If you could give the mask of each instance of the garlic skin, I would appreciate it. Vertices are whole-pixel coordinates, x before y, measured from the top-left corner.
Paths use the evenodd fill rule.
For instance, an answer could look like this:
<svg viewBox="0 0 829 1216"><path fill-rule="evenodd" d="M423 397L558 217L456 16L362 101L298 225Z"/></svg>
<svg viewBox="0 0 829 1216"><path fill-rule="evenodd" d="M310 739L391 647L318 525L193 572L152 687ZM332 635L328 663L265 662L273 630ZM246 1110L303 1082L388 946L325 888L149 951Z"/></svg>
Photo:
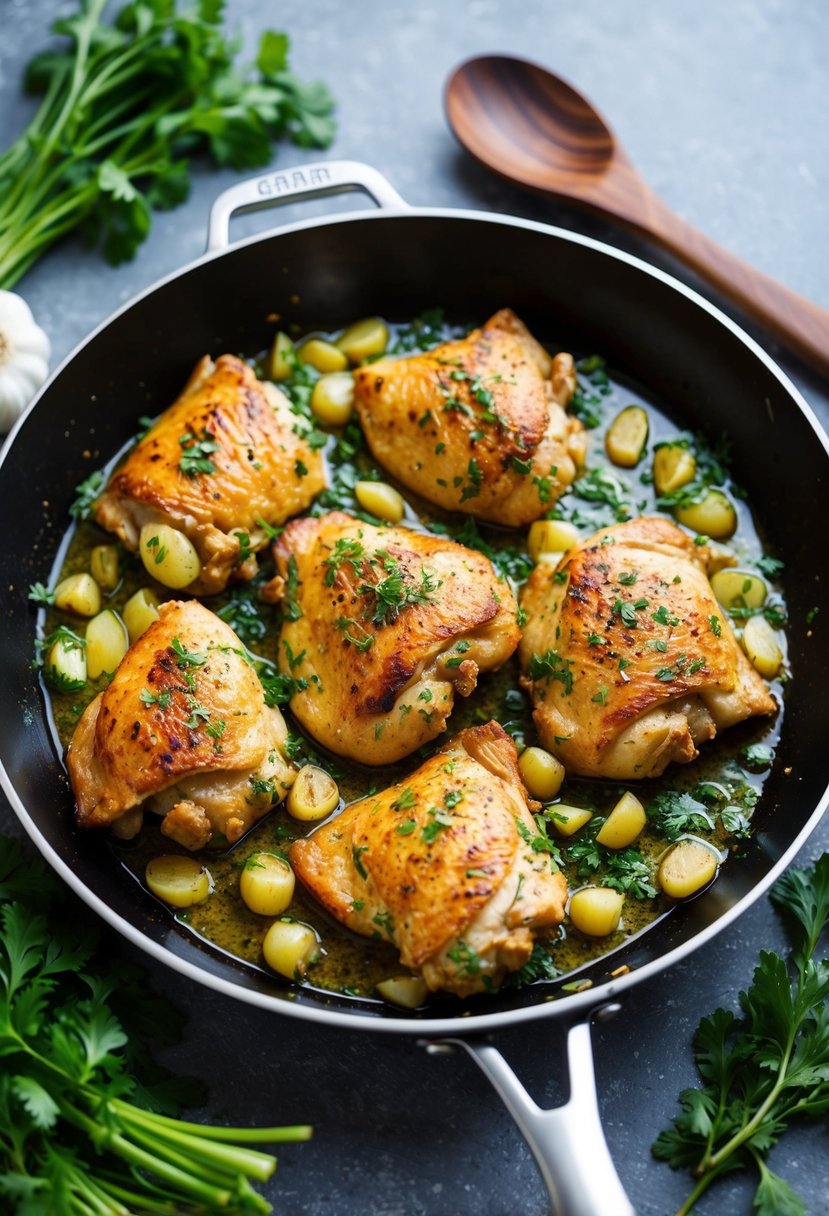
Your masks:
<svg viewBox="0 0 829 1216"><path fill-rule="evenodd" d="M0 289L0 436L9 431L48 376L50 351L50 344L47 335L36 323L29 307L18 294Z"/></svg>

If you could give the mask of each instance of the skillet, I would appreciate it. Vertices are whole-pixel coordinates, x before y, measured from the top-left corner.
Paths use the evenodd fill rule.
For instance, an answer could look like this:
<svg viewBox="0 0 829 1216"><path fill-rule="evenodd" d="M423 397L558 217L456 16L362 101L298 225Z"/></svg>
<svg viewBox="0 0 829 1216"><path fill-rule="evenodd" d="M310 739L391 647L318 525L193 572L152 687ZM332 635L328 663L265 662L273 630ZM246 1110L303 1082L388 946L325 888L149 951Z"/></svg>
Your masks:
<svg viewBox="0 0 829 1216"><path fill-rule="evenodd" d="M670 965L729 926L775 880L817 823L827 799L821 707L827 642L805 624L810 611L829 612L817 565L814 522L827 518L827 442L805 402L777 366L739 327L688 288L640 261L595 241L540 224L466 211L408 208L376 171L353 162L328 162L255 178L224 193L213 207L208 255L139 296L100 327L60 366L12 433L0 457L0 517L9 522L0 563L5 602L0 654L7 692L0 706L0 781L23 825L52 866L102 917L155 958L218 990L285 1015L351 1029L416 1035L437 1050L456 1044L470 1052L502 1095L537 1157L556 1211L567 1216L625 1216L633 1210L614 1171L598 1120L590 1045L590 1020L614 1012L625 989ZM458 318L483 317L508 303L534 331L580 351L599 349L615 373L644 387L686 426L732 437L734 477L760 509L767 547L785 560L792 681L777 754L744 856L724 868L715 886L583 973L592 988L569 995L542 985L479 999L467 1008L440 1002L418 1015L308 989L296 991L186 937L117 870L102 839L76 836L71 824L71 795L31 668L35 616L25 597L30 582L45 580L63 535L75 485L125 444L151 403L173 400L198 354L259 349L270 331L267 319L277 310L285 323L333 328L372 312L404 320L438 303ZM491 1030L550 1017L568 1025L569 1103L546 1113L535 1107L497 1050L482 1037ZM289 225L227 249L229 219L234 213L308 196L364 189L382 209ZM623 963L630 974L609 977Z"/></svg>

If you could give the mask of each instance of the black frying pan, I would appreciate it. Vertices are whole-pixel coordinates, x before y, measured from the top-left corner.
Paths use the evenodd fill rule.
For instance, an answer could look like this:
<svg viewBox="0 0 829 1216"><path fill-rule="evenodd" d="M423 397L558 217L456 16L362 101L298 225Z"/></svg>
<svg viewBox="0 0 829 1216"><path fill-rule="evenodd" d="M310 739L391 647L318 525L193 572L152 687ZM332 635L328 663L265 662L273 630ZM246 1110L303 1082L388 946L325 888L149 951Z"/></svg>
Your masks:
<svg viewBox="0 0 829 1216"><path fill-rule="evenodd" d="M0 781L26 830L55 869L103 917L148 953L199 981L287 1016L458 1043L470 1051L502 1094L537 1156L557 1212L572 1216L627 1216L632 1210L613 1169L598 1121L590 1048L589 1018L606 1014L628 987L664 968L726 927L770 886L815 826L827 800L824 719L827 631L811 636L805 620L813 608L829 616L827 581L819 578L814 524L827 519L827 442L804 401L776 365L731 321L689 289L639 261L591 240L543 225L471 212L407 208L383 179L366 166L334 162L258 178L227 191L212 210L209 255L140 296L97 330L55 373L16 428L0 456L0 516L5 523L0 569L5 604L0 656L6 692L0 703ZM173 400L199 354L257 350L268 340L267 317L278 310L286 322L332 329L368 313L404 320L437 303L459 318L481 318L508 304L541 336L553 335L562 348L602 352L613 369L671 407L680 424L732 437L734 477L759 511L768 547L785 559L792 670L780 743L745 856L726 866L714 887L584 973L594 987L571 996L542 986L474 1000L463 1017L459 1003L438 1003L415 1016L354 999L295 989L189 939L118 870L102 839L73 831L69 788L33 672L34 613L25 596L30 583L48 577L77 483L133 436L137 417ZM572 1096L567 1106L545 1113L534 1107L498 1052L476 1037L493 1029L543 1018L563 1018L571 1024L568 1046ZM226 249L230 214L309 195L350 189L370 192L384 210L298 224ZM613 980L608 971L624 964L631 972Z"/></svg>

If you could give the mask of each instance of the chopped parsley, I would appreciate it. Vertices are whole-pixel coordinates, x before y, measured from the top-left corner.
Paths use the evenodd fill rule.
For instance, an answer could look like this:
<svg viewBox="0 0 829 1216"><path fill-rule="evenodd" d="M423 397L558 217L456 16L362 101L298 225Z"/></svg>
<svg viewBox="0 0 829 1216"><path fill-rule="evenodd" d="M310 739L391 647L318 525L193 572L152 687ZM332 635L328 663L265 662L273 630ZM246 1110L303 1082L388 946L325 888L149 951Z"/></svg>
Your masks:
<svg viewBox="0 0 829 1216"><path fill-rule="evenodd" d="M606 859L602 882L604 886L629 894L634 898L641 900L656 898L657 890L652 880L652 869L639 850L630 847L619 851L609 852Z"/></svg>
<svg viewBox="0 0 829 1216"><path fill-rule="evenodd" d="M454 648L456 655L447 659L445 666L448 668L459 668L462 662L462 655L466 653L470 648L471 644L469 641L463 640L457 643Z"/></svg>
<svg viewBox="0 0 829 1216"><path fill-rule="evenodd" d="M379 912L372 918L372 922L382 929L392 942L394 939L394 922L390 913L387 911L385 912Z"/></svg>
<svg viewBox="0 0 829 1216"><path fill-rule="evenodd" d="M238 563L243 564L253 554L253 550L251 546L250 535L246 531L238 530L234 533L239 542L239 548Z"/></svg>
<svg viewBox="0 0 829 1216"><path fill-rule="evenodd" d="M397 811L409 809L415 806L417 799L415 792L411 787L406 787L400 794L391 804L391 809Z"/></svg>
<svg viewBox="0 0 829 1216"><path fill-rule="evenodd" d="M480 957L476 951L463 940L459 940L457 944L447 952L448 958L457 965L458 975L466 975L473 976L480 973L482 964Z"/></svg>
<svg viewBox="0 0 829 1216"><path fill-rule="evenodd" d="M191 651L187 649L178 637L174 637L171 643L171 647L177 658L177 664L180 669L184 669L203 666L207 660L207 656L206 652Z"/></svg>
<svg viewBox="0 0 829 1216"><path fill-rule="evenodd" d="M186 728L193 730L197 729L202 722L208 722L210 718L210 710L199 702L192 696L188 696L187 701L190 712L190 716L184 724Z"/></svg>
<svg viewBox="0 0 829 1216"><path fill-rule="evenodd" d="M483 480L483 474L476 459L472 458L468 463L467 470L468 484L463 487L460 502L462 503L472 498L480 496L480 486Z"/></svg>
<svg viewBox="0 0 829 1216"><path fill-rule="evenodd" d="M28 600L34 603L44 606L54 605L55 593L42 583L37 582L29 586Z"/></svg>
<svg viewBox="0 0 829 1216"><path fill-rule="evenodd" d="M221 620L228 624L244 644L252 644L261 641L268 631L268 624L266 620L267 611L266 606L258 598L256 584L246 582L233 586L227 593L227 601L219 608L214 610Z"/></svg>
<svg viewBox="0 0 829 1216"><path fill-rule="evenodd" d="M287 565L287 576L284 595L281 604L282 617L289 621L295 621L304 616L298 600L300 584L296 556L291 553Z"/></svg>
<svg viewBox="0 0 829 1216"><path fill-rule="evenodd" d="M326 567L325 581L326 587L333 587L341 566L345 562L349 562L355 574L360 574L362 563L366 561L366 551L361 540L357 540L355 536L340 536L332 551L322 564Z"/></svg>
<svg viewBox="0 0 829 1216"><path fill-rule="evenodd" d="M772 580L777 580L781 574L784 568L784 561L764 554L754 563L761 573Z"/></svg>
<svg viewBox="0 0 829 1216"><path fill-rule="evenodd" d="M448 811L438 807L431 807L428 811L428 820L421 830L421 839L426 843L431 844L436 840L440 833L452 825L453 817Z"/></svg>
<svg viewBox="0 0 829 1216"><path fill-rule="evenodd" d="M652 826L670 841L678 839L685 832L713 831L714 823L706 805L690 793L666 790L656 795L646 807L646 814Z"/></svg>
<svg viewBox="0 0 829 1216"><path fill-rule="evenodd" d="M270 707L287 705L297 693L305 691L309 686L309 681L304 678L297 678L290 674L279 672L270 662L260 661L255 664L258 677L263 690L265 704Z"/></svg>
<svg viewBox="0 0 829 1216"><path fill-rule="evenodd" d="M365 652L374 644L374 636L366 631L364 626L360 622L348 617L339 617L336 622L336 627L341 630L345 641L355 646L358 651ZM351 630L360 630L362 634L358 635Z"/></svg>
<svg viewBox="0 0 829 1216"><path fill-rule="evenodd" d="M761 772L770 768L774 758L774 751L770 746L760 743L743 746L741 750L742 763L750 772Z"/></svg>
<svg viewBox="0 0 829 1216"><path fill-rule="evenodd" d="M182 454L179 461L179 467L182 473L189 478L194 478L199 475L207 475L215 472L217 468L209 457L221 447L216 440L205 428L199 436L190 431L185 432L179 439L179 443L182 449Z"/></svg>
<svg viewBox="0 0 829 1216"><path fill-rule="evenodd" d="M537 827L535 833L531 831L525 822L516 815L515 819L516 827L521 838L530 848L533 853L549 853L555 862L560 862L560 855L558 847L547 834L543 815L532 816Z"/></svg>
<svg viewBox="0 0 829 1216"><path fill-rule="evenodd" d="M381 560L384 576L376 581L364 581L357 589L360 595L374 596L374 607L365 611L364 616L377 626L394 622L405 607L424 603L441 585L434 571L424 566L421 570L419 583L410 582L406 571L400 568L398 560L382 550L378 550L375 556Z"/></svg>
<svg viewBox="0 0 829 1216"><path fill-rule="evenodd" d="M161 544L159 536L149 537L145 543L145 548L151 551L156 565L160 565L166 557L168 552L167 547Z"/></svg>
<svg viewBox="0 0 829 1216"><path fill-rule="evenodd" d="M652 619L659 624L674 627L679 624L679 618L670 614L668 608L664 605L660 605L655 612L651 614Z"/></svg>
<svg viewBox="0 0 829 1216"><path fill-rule="evenodd" d="M96 470L90 476L75 487L76 497L69 509L70 514L77 522L89 518L93 504L103 491L106 480L106 476L104 470Z"/></svg>
<svg viewBox="0 0 829 1216"><path fill-rule="evenodd" d="M570 695L573 685L573 676L572 672L573 660L564 658L551 648L540 654L535 653L531 655L528 668L530 679L535 682L543 680L548 683L552 680L560 681L564 687L565 695Z"/></svg>
<svg viewBox="0 0 829 1216"><path fill-rule="evenodd" d="M613 603L611 611L620 617L624 625L630 628L634 628L638 627L640 623L637 613L645 609L648 605L649 601L645 598L641 598L635 602L625 601L618 598Z"/></svg>
<svg viewBox="0 0 829 1216"><path fill-rule="evenodd" d="M164 690L158 693L154 693L144 686L139 695L141 702L145 705L149 706L155 704L162 710L166 709L170 704L172 697L172 692L169 690Z"/></svg>

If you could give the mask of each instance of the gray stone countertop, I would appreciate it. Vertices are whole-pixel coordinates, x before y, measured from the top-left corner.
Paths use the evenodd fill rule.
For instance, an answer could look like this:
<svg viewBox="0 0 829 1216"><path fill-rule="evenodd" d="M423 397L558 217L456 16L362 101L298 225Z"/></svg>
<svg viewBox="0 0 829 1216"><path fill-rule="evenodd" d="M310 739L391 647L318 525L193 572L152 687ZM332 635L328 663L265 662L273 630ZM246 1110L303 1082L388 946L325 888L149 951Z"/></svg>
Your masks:
<svg viewBox="0 0 829 1216"><path fill-rule="evenodd" d="M613 225L511 187L475 165L455 144L442 115L442 85L454 64L475 53L496 49L535 58L567 77L596 102L646 179L676 211L733 252L829 309L829 106L829 8L820 0L583 0L570 6L546 0L401 3L397 0L317 0L277 6L258 0L228 0L228 21L253 48L257 31L268 26L290 31L296 72L325 79L338 99L339 133L328 156L365 160L380 169L411 204L474 208L543 220L584 232L649 259L733 310L674 260ZM310 1121L317 1129L310 1144L286 1147L268 1192L281 1216L537 1216L549 1206L532 1157L496 1096L465 1057L429 1058L410 1040L339 1031L278 1018L158 970L153 981L190 1014L186 1039L165 1057L176 1070L210 1078L211 1110L234 1123ZM729 930L660 977L641 984L626 997L622 1014L595 1031L595 1054L602 1115L611 1152L640 1216L669 1216L688 1193L688 1180L650 1157L649 1145L675 1112L678 1090L694 1079L690 1040L699 1019L748 985L759 948L783 948L779 924L763 898ZM236 174L197 169L191 199L177 211L156 215L151 237L132 263L112 270L72 241L49 254L18 286L51 336L56 362L116 307L202 252L208 203ZM48 22L73 8L63 0L0 0L0 147L14 138L31 109L19 90L22 65L44 42ZM791 1130L771 1155L771 1165L799 1191L813 1216L829 1211L829 1146L825 1125ZM499 1033L496 1039L540 1101L555 1098L560 1067L560 1031L552 1023ZM829 386L786 354L757 327L746 326L782 364L825 424L829 421ZM753 1189L742 1176L730 1176L699 1204L700 1216L749 1216ZM829 824L824 820L799 857L802 865L829 847ZM343 200L286 208L279 222L351 205ZM302 164L320 156L283 146L276 165ZM262 231L274 220L260 215L240 222L234 232ZM0 829L20 831L3 798Z"/></svg>

